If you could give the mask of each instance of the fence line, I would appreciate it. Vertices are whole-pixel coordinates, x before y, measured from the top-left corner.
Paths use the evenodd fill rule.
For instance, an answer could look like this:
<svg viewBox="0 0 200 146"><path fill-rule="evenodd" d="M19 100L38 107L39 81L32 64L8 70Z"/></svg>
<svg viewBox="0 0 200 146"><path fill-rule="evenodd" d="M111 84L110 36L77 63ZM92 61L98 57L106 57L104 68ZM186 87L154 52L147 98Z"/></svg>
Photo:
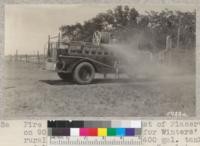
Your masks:
<svg viewBox="0 0 200 146"><path fill-rule="evenodd" d="M19 62L30 63L40 64L45 62L46 58L46 56L42 55L18 55L17 57L12 55L10 55L6 57L6 60L11 61Z"/></svg>
<svg viewBox="0 0 200 146"><path fill-rule="evenodd" d="M38 50L37 53L38 54L30 54L32 55L28 54L30 55L26 54L20 54L18 51L17 49L15 55L9 55L5 57L7 61L14 62L12 61L19 62L29 63L40 64L38 65L43 64L45 64L46 59L46 55L44 54L40 54Z"/></svg>

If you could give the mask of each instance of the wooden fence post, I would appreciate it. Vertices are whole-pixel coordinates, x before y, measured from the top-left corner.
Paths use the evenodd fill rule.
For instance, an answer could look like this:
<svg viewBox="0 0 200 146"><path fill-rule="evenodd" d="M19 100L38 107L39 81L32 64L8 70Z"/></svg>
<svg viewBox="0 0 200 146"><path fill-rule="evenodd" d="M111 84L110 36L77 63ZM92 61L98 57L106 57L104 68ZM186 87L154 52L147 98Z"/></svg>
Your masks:
<svg viewBox="0 0 200 146"><path fill-rule="evenodd" d="M181 25L181 18L179 18L178 26L177 35L177 48L181 47L180 46L180 33L181 29L180 31L181 27L180 29Z"/></svg>
<svg viewBox="0 0 200 146"><path fill-rule="evenodd" d="M25 62L28 63L28 55L26 53L25 58Z"/></svg>
<svg viewBox="0 0 200 146"><path fill-rule="evenodd" d="M37 51L37 63L40 64L40 60L39 51Z"/></svg>
<svg viewBox="0 0 200 146"><path fill-rule="evenodd" d="M58 46L56 47L60 48L61 36L60 32L59 31L58 38Z"/></svg>
<svg viewBox="0 0 200 146"><path fill-rule="evenodd" d="M15 59L17 62L18 60L18 50L16 50Z"/></svg>
<svg viewBox="0 0 200 146"><path fill-rule="evenodd" d="M10 63L12 60L12 55L10 55Z"/></svg>
<svg viewBox="0 0 200 146"><path fill-rule="evenodd" d="M43 61L43 66L45 70L45 68L46 56L46 50L44 46L44 50Z"/></svg>

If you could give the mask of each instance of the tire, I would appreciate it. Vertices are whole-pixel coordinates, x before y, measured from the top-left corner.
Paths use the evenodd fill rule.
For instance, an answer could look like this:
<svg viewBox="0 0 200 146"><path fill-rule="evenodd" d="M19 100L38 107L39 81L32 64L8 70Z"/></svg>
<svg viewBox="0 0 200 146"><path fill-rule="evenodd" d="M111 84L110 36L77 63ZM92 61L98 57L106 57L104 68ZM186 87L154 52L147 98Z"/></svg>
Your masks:
<svg viewBox="0 0 200 146"><path fill-rule="evenodd" d="M72 74L70 73L58 73L60 72L57 73L60 78L65 81L72 81L73 79Z"/></svg>
<svg viewBox="0 0 200 146"><path fill-rule="evenodd" d="M73 73L73 77L74 81L75 81L79 84L88 84L92 82L94 78L95 74L95 70L92 64L91 64L87 62L83 62L79 64L78 64L75 69Z"/></svg>

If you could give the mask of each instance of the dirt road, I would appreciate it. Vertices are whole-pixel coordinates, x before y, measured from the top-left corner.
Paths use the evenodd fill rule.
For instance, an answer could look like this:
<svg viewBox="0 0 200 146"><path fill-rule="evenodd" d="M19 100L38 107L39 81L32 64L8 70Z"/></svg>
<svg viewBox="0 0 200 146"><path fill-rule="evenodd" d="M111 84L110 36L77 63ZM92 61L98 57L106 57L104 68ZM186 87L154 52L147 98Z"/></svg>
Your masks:
<svg viewBox="0 0 200 146"><path fill-rule="evenodd" d="M174 111L180 111L190 116L193 116L195 112L195 80L194 76L187 75L183 76L176 76L163 78L162 80L138 79L131 80L129 79L121 79L117 81L110 79L101 79L99 78L95 79L94 83L89 85L79 85L61 81L57 76L55 72L48 71L38 67L37 65L21 63L7 62L5 65L5 72L3 76L4 80L4 116L12 118L19 118L29 116L165 116L167 112Z"/></svg>

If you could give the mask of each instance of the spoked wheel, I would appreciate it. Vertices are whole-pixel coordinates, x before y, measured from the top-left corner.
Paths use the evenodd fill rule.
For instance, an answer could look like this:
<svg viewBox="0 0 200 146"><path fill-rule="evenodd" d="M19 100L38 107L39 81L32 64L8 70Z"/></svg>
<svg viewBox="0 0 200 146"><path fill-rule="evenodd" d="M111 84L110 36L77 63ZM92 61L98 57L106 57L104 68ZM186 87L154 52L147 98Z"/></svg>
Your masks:
<svg viewBox="0 0 200 146"><path fill-rule="evenodd" d="M73 77L75 81L79 84L87 84L91 83L94 78L95 74L95 70L93 66L93 65L87 62L83 62L81 63L75 68Z"/></svg>
<svg viewBox="0 0 200 146"><path fill-rule="evenodd" d="M65 81L72 81L73 79L72 74L70 73L57 73L60 78Z"/></svg>

